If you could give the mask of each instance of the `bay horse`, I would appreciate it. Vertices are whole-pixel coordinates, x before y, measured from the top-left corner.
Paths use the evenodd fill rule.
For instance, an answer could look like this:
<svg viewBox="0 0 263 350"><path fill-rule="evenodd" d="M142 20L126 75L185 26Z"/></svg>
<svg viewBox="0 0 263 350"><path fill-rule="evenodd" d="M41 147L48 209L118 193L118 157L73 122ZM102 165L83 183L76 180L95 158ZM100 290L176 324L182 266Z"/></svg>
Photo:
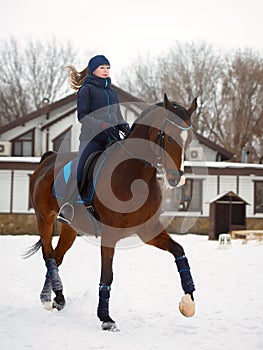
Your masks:
<svg viewBox="0 0 263 350"><path fill-rule="evenodd" d="M179 309L185 317L194 316L195 308L193 293L195 289L188 261L182 246L173 240L160 220L162 197L160 182L157 177L157 170L161 170L168 186L178 187L184 183L183 166L185 150L190 141L193 134L191 120L191 116L197 107L197 99L193 100L191 106L187 109L175 103L170 102L164 93L164 103L146 108L132 126L130 133L124 140L114 143L112 152L108 151L97 177L94 198L94 206L100 218L99 224L101 229L101 272L99 288L99 301L97 311L97 315L102 323L102 330L118 331L115 321L110 317L109 310L110 291L113 280L113 273L112 266L116 243L121 239L136 233L143 242L169 252L174 256L184 294L179 304ZM88 215L83 205L79 205L82 209L76 214L71 226L61 222L59 241L54 249L52 245L52 235L59 207L59 203L52 192L55 175L64 164L73 158L73 154L64 155L62 161L58 161L58 154L50 151L43 155L41 160L31 177L30 184L30 197L36 216L40 239L30 250L28 255L32 255L41 247L47 271L44 285L40 295L41 302L46 306L60 310L65 306L65 300L62 282L57 268L62 263L65 253L70 249L78 232L92 232L92 226L89 220L81 220ZM55 296L52 302L51 298L52 290Z"/></svg>

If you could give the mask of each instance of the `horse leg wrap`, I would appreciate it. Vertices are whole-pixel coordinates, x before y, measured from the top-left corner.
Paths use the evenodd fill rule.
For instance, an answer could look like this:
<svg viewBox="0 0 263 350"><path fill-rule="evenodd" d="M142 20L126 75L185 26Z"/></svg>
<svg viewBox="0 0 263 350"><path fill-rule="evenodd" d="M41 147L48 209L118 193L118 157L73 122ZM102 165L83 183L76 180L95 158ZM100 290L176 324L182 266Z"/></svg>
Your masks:
<svg viewBox="0 0 263 350"><path fill-rule="evenodd" d="M51 281L52 289L55 293L58 291L62 291L63 287L62 282L59 276L58 269L55 259L51 258L50 258L46 260L46 265L48 272L47 271L47 276L49 276Z"/></svg>
<svg viewBox="0 0 263 350"><path fill-rule="evenodd" d="M43 304L51 301L51 294L52 288L51 279L49 275L47 273L44 285L40 295L40 299L42 303Z"/></svg>
<svg viewBox="0 0 263 350"><path fill-rule="evenodd" d="M109 313L109 303L110 293L111 287L107 285L101 284L100 283L99 290L99 302L97 311L97 315L100 320L104 322L115 322L110 318Z"/></svg>
<svg viewBox="0 0 263 350"><path fill-rule="evenodd" d="M184 256L182 256L175 259L175 260L181 280L181 284L185 294L190 294L192 297L193 299L193 293L195 289L194 283L191 275L190 268L187 258Z"/></svg>

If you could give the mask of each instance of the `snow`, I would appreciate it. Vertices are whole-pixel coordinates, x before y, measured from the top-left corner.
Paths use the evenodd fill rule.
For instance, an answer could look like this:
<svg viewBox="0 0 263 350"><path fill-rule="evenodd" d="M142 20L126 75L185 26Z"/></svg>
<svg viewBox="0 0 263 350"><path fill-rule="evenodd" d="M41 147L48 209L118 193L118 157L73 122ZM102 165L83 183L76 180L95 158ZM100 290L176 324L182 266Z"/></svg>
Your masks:
<svg viewBox="0 0 263 350"><path fill-rule="evenodd" d="M2 157L0 155L0 162L12 162L31 163L39 163L41 158L39 157L29 157L9 156L11 157L6 156Z"/></svg>
<svg viewBox="0 0 263 350"><path fill-rule="evenodd" d="M227 162L221 161L223 162L205 161L184 161L184 166L194 167L215 168L236 168L240 169L242 168L246 169L247 168L249 169L253 168L258 169L263 169L263 164L251 163L243 163L231 162Z"/></svg>
<svg viewBox="0 0 263 350"><path fill-rule="evenodd" d="M65 307L61 312L44 310L39 300L39 294L44 282L45 268L40 251L28 260L22 259L22 253L38 240L38 236L0 236L0 262L1 266L0 303L0 350L11 350L34 349L41 350L118 349L153 350L161 349L200 350L234 349L245 350L263 349L263 273L263 244L256 241L243 245L241 240L232 240L232 248L225 250L218 250L218 241L208 241L207 236L187 235L172 235L185 249L196 285L196 316L187 319L179 313L178 304L183 294L173 257L167 253L140 243L136 237L129 238L116 249L114 264L114 281L112 287L110 309L120 331L115 333L101 330L96 314L100 266L100 256L99 239L85 236L77 238L73 246L68 252L60 269L60 275L64 284L64 292L67 302Z"/></svg>

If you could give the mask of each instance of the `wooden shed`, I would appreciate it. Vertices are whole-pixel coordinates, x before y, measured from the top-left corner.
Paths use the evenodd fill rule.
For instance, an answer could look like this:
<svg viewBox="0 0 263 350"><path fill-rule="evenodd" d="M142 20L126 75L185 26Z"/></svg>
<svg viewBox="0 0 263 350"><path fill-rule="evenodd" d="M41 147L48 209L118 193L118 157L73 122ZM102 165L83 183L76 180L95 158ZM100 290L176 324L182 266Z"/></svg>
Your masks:
<svg viewBox="0 0 263 350"><path fill-rule="evenodd" d="M221 233L227 233L233 230L246 230L246 205L250 204L248 203L239 196L233 192L231 191L220 194L209 202L210 213L209 218L209 239L213 240L217 240Z"/></svg>

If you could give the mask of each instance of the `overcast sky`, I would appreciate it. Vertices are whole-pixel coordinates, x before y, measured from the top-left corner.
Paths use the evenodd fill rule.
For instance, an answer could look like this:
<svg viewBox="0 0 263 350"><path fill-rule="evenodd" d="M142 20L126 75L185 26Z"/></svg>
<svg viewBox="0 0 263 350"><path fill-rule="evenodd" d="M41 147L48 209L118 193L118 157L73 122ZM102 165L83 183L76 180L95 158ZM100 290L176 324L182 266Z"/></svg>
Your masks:
<svg viewBox="0 0 263 350"><path fill-rule="evenodd" d="M10 34L24 41L27 37L43 39L51 35L56 36L59 40L69 39L78 50L84 62L95 54L105 54L110 60L112 67L112 73L119 75L121 70L140 55L146 58L147 54L155 55L160 54L174 45L176 41L182 42L195 41L204 41L222 48L236 48L250 47L263 52L263 23L262 19L263 7L263 0L223 0L219 1L207 0L179 0L121 0L101 1L91 0L68 1L64 0L0 0L1 7L0 20L0 38L7 38Z"/></svg>

